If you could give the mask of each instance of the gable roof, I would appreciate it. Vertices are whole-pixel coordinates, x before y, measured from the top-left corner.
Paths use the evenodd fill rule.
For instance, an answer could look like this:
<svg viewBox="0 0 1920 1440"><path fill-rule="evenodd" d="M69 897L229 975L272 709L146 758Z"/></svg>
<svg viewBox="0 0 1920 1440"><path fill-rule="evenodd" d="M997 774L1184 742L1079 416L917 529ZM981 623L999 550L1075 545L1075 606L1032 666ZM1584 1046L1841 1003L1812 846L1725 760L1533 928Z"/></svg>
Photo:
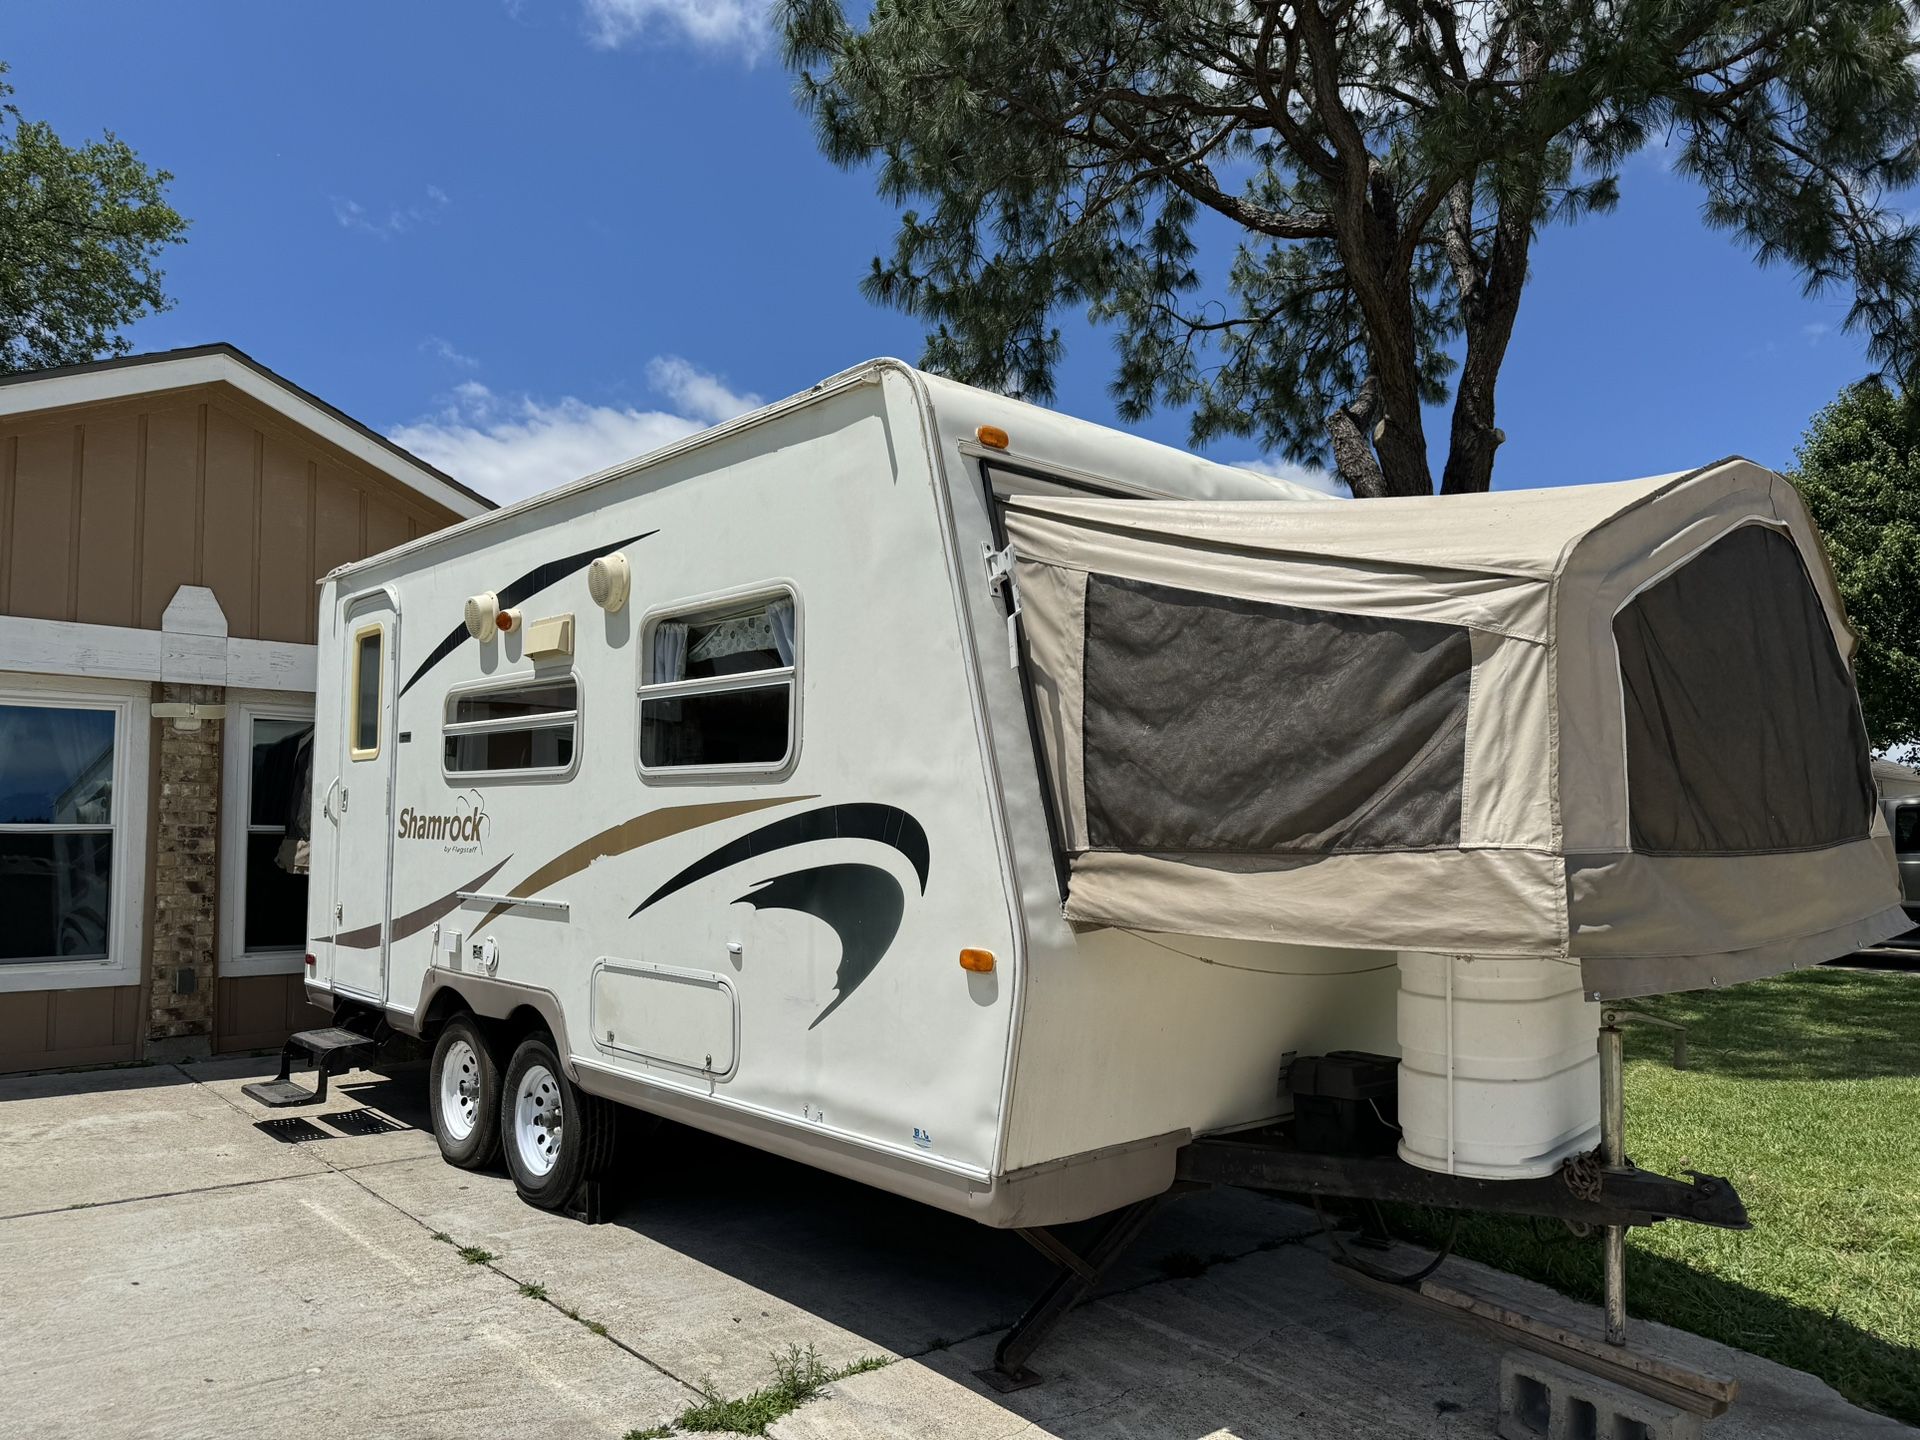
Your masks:
<svg viewBox="0 0 1920 1440"><path fill-rule="evenodd" d="M221 382L465 520L495 508L495 503L333 406L266 367L231 344L216 343L0 376L0 418L62 407L131 398Z"/></svg>

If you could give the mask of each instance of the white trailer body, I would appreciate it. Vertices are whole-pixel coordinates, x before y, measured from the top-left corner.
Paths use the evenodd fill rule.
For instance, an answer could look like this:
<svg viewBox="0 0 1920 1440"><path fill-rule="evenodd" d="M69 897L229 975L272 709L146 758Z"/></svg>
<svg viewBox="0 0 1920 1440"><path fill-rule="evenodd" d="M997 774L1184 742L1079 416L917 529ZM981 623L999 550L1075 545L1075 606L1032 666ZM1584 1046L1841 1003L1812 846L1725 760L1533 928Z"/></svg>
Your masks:
<svg viewBox="0 0 1920 1440"><path fill-rule="evenodd" d="M1258 1124L1285 1111L1278 1074L1287 1051L1393 1048L1396 979L1392 954L1073 929L1067 924L1026 708L983 557L997 542L981 460L996 459L1002 490L1202 499L1310 498L1308 491L879 361L658 454L340 570L323 583L315 747L309 998L374 1006L401 1032L420 1033L453 1005L491 1017L537 1014L579 1088L1002 1226L1083 1218L1168 1187L1176 1148L1194 1133ZM735 614L771 599L793 603L792 667L757 678L791 690L791 740L782 759L725 767L642 766L638 720L653 634L664 621ZM461 700L548 680L575 687L570 744L550 739L542 768L450 773L444 729ZM618 552L630 562L631 598L611 613L588 597L588 562ZM491 592L522 628L478 642L463 623L468 598ZM571 654L529 657L543 620L571 621ZM713 867L648 904L655 891L703 861ZM980 446L981 426L1012 435L1007 453ZM962 969L962 949L989 952L991 971Z"/></svg>

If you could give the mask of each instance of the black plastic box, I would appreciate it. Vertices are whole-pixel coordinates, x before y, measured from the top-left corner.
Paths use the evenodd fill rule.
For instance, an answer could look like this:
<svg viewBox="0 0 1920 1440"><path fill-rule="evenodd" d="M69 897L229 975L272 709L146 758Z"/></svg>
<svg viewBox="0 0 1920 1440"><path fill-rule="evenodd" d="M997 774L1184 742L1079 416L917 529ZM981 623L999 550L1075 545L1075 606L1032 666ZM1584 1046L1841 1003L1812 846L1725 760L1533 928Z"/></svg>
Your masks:
<svg viewBox="0 0 1920 1440"><path fill-rule="evenodd" d="M1294 1139L1300 1149L1316 1153L1364 1155L1392 1153L1398 1141L1397 1108L1397 1058L1358 1051L1336 1051L1323 1056L1302 1057L1293 1062L1288 1079L1294 1098Z"/></svg>

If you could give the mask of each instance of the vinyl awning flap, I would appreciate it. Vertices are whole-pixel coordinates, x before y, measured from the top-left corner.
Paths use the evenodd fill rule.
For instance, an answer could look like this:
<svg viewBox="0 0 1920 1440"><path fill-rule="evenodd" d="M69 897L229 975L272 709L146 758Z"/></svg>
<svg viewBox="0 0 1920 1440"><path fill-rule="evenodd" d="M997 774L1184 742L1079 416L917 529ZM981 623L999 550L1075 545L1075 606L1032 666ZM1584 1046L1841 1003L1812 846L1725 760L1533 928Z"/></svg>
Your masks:
<svg viewBox="0 0 1920 1440"><path fill-rule="evenodd" d="M1907 927L1849 667L1853 644L1817 535L1794 489L1766 469L1733 459L1698 471L1620 484L1472 496L1351 502L1150 502L1019 496L1005 502L1041 749L1070 864L1069 917L1079 922L1309 944L1578 960L1590 994L1608 998L1727 983L1831 958Z"/></svg>

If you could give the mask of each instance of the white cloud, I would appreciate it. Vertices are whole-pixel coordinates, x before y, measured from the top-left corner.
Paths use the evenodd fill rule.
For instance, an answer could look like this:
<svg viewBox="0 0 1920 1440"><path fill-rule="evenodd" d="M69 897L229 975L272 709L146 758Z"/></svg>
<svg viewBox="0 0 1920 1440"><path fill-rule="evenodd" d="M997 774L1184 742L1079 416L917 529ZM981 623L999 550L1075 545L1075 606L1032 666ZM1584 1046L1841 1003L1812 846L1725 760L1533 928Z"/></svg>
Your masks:
<svg viewBox="0 0 1920 1440"><path fill-rule="evenodd" d="M441 412L390 430L390 438L416 455L499 502L509 503L646 453L759 405L759 397L731 390L721 380L676 356L657 357L648 367L649 385L672 405L673 409L649 409L593 404L569 395L549 402L529 395L501 395L474 379L455 386Z"/></svg>
<svg viewBox="0 0 1920 1440"><path fill-rule="evenodd" d="M609 50L662 38L682 40L702 49L733 54L751 63L762 57L770 45L769 0L582 0L589 39L596 47Z"/></svg>
<svg viewBox="0 0 1920 1440"><path fill-rule="evenodd" d="M1350 492L1337 474L1317 466L1305 465L1275 457L1230 462L1239 468L1296 484L1337 498L1347 498Z"/></svg>
<svg viewBox="0 0 1920 1440"><path fill-rule="evenodd" d="M447 340L438 336L430 336L422 341L419 348L423 352L462 368L469 369L477 369L480 363L477 358L460 350Z"/></svg>
<svg viewBox="0 0 1920 1440"><path fill-rule="evenodd" d="M435 220L451 201L443 188L430 184L425 187L424 200L406 205L389 207L384 214L376 213L349 197L332 196L332 206L337 223L343 228L373 235L384 240L403 234L421 224Z"/></svg>
<svg viewBox="0 0 1920 1440"><path fill-rule="evenodd" d="M714 424L760 406L762 400L756 395L732 391L717 377L694 366L691 362L676 356L660 356L649 362L646 375L650 386L692 416Z"/></svg>

